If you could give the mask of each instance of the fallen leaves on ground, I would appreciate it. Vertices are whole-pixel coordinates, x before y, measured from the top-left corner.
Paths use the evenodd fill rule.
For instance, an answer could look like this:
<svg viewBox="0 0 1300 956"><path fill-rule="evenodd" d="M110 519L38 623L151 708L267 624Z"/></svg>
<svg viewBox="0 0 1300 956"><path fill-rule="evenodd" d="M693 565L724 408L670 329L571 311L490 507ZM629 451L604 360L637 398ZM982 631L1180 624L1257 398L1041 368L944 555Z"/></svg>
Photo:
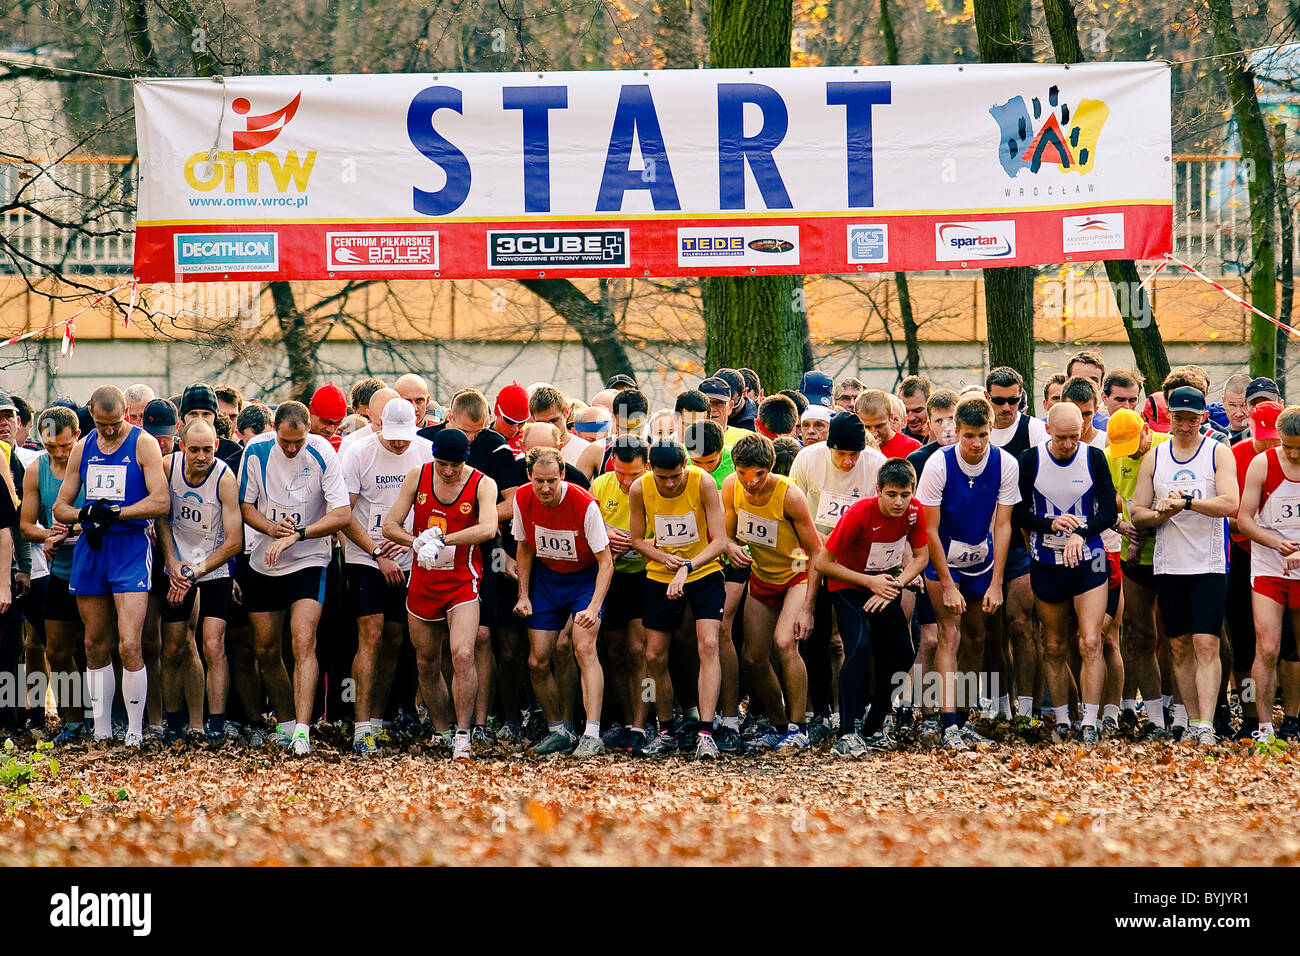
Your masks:
<svg viewBox="0 0 1300 956"><path fill-rule="evenodd" d="M901 753L860 761L841 761L820 752L735 758L711 765L676 758L660 762L605 757L585 763L499 758L453 764L444 758L400 754L364 759L324 752L304 759L252 751L184 751L129 755L122 751L61 753L57 779L34 789L38 802L0 810L0 865L113 865L546 864L954 865L1101 864L1293 865L1300 860L1300 836L1293 824L1300 798L1300 777L1293 763L1223 746L1211 760L1195 748L1156 744L1094 748L1005 746L980 753Z"/></svg>

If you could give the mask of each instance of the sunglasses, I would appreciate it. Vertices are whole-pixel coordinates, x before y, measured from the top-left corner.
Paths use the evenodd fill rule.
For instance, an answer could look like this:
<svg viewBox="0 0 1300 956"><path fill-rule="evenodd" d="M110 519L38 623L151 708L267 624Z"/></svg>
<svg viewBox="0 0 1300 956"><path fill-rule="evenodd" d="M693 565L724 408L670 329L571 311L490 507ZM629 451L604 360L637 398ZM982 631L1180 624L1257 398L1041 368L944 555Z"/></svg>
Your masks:
<svg viewBox="0 0 1300 956"><path fill-rule="evenodd" d="M995 405L1018 405L1021 399L1019 395L1012 397L990 397L990 402Z"/></svg>

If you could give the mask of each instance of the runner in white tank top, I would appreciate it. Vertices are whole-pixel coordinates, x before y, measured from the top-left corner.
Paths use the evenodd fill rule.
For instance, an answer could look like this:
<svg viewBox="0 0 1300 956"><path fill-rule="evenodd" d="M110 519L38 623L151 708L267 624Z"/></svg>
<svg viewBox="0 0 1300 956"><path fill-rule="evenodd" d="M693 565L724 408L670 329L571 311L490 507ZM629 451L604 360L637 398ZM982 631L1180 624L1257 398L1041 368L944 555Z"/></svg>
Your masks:
<svg viewBox="0 0 1300 956"><path fill-rule="evenodd" d="M1227 591L1227 517L1236 513L1239 499L1235 461L1229 447L1199 433L1207 413L1204 393L1193 386L1170 389L1166 397L1170 415L1170 439L1142 459L1131 509L1133 521L1138 528L1155 529L1154 578L1157 597L1171 645L1175 681L1187 710L1192 732L1203 746L1215 744L1213 719L1221 675L1219 648Z"/></svg>
<svg viewBox="0 0 1300 956"><path fill-rule="evenodd" d="M1276 689L1277 669L1284 613L1290 613L1293 625L1300 626L1300 407L1290 406L1277 417L1276 428L1281 444L1255 456L1248 467L1236 527L1251 541L1252 601L1256 638L1256 653L1251 672L1258 702L1273 702ZM1272 706L1260 706L1256 740L1265 744L1273 743Z"/></svg>

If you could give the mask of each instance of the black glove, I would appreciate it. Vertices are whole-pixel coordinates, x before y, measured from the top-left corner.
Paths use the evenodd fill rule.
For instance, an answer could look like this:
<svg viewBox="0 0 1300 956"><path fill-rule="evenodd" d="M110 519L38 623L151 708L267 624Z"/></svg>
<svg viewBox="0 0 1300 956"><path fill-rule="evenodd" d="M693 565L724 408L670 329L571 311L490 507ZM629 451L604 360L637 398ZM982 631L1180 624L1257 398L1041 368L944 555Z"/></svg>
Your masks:
<svg viewBox="0 0 1300 956"><path fill-rule="evenodd" d="M112 504L105 499L101 499L86 505L79 512L79 519L83 526L91 523L99 525L111 525L120 519L120 506Z"/></svg>
<svg viewBox="0 0 1300 956"><path fill-rule="evenodd" d="M104 526L99 524L91 523L83 525L84 529L83 534L89 546L94 550L98 552L101 548L105 534Z"/></svg>

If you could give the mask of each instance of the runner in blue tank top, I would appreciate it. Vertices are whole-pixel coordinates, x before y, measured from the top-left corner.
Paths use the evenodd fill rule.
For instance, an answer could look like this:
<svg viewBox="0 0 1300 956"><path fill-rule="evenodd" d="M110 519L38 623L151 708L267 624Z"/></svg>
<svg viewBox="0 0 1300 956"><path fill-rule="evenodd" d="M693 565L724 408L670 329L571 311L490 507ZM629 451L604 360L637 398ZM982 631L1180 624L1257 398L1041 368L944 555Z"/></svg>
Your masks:
<svg viewBox="0 0 1300 956"><path fill-rule="evenodd" d="M931 565L926 571L927 589L938 620L939 638L934 665L942 680L941 718L944 747L965 750L967 743L985 742L972 728L958 722L955 681L960 647L965 673L978 673L982 668L987 617L996 613L1003 600L1002 586L1011 532L1011 508L1020 498L1017 462L990 442L992 407L982 396L960 401L955 414L959 443L935 454L926 462L915 498L925 508ZM977 705L977 700L962 700L963 709Z"/></svg>
<svg viewBox="0 0 1300 956"><path fill-rule="evenodd" d="M152 575L152 551L148 528L150 520L166 513L171 502L156 440L125 421L126 405L123 393L116 386L102 386L93 392L88 407L97 428L75 445L53 511L55 520L70 525L77 521L85 529L75 545L69 590L76 595L85 630L87 684L93 710L95 740L111 738L110 709L116 687L111 658L112 616L116 607L119 652L123 670L123 692L128 714L127 746L139 747L143 741L143 720L148 682L142 652L142 633ZM89 503L79 508L74 503L83 490Z"/></svg>

